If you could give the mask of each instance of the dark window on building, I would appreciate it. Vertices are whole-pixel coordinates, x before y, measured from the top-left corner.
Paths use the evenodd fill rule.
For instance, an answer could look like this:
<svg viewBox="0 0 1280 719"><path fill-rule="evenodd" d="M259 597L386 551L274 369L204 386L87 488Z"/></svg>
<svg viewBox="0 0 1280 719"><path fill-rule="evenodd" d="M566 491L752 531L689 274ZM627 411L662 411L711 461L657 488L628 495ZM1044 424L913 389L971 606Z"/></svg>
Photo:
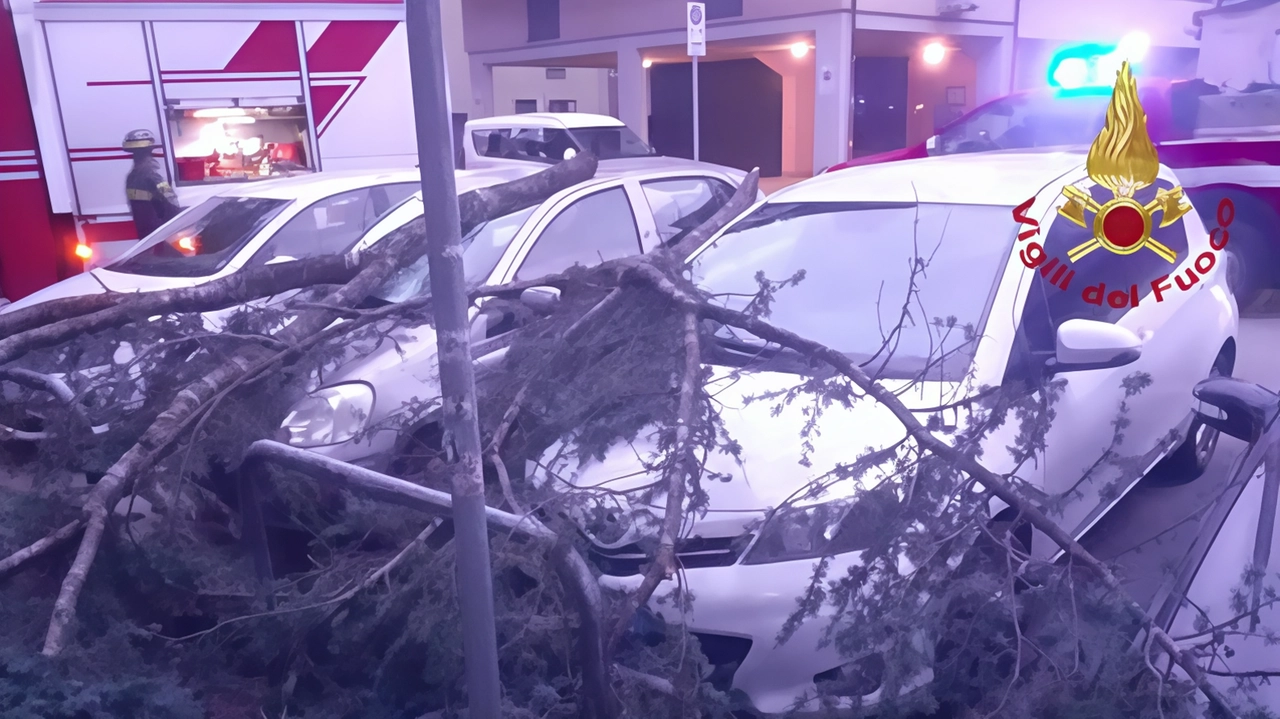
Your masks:
<svg viewBox="0 0 1280 719"><path fill-rule="evenodd" d="M537 99L519 99L514 102L515 106L514 110L516 114L533 113L537 112Z"/></svg>
<svg viewBox="0 0 1280 719"><path fill-rule="evenodd" d="M550 100L548 103L548 112L557 113L564 113L577 112L576 105L576 100Z"/></svg>
<svg viewBox="0 0 1280 719"><path fill-rule="evenodd" d="M705 0L706 16L706 20L713 20L743 16L743 0Z"/></svg>
<svg viewBox="0 0 1280 719"><path fill-rule="evenodd" d="M560 5L559 0L527 0L528 38L529 43L560 39Z"/></svg>
<svg viewBox="0 0 1280 719"><path fill-rule="evenodd" d="M545 72L546 79L552 80L553 79L566 79L567 75L567 70L564 68L547 68Z"/></svg>

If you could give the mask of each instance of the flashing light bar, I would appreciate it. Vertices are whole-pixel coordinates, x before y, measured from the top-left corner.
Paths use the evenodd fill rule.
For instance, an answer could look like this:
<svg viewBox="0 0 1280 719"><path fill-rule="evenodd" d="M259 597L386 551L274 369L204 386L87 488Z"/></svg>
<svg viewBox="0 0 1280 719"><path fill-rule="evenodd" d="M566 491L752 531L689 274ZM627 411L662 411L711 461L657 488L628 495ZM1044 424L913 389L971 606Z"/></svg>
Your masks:
<svg viewBox="0 0 1280 719"><path fill-rule="evenodd" d="M1067 46L1058 51L1049 64L1047 80L1050 86L1066 90L1087 90L1093 88L1111 88L1122 63L1128 61L1136 72L1150 46L1150 37L1144 32L1133 32L1121 39L1119 43L1113 45L1092 43Z"/></svg>

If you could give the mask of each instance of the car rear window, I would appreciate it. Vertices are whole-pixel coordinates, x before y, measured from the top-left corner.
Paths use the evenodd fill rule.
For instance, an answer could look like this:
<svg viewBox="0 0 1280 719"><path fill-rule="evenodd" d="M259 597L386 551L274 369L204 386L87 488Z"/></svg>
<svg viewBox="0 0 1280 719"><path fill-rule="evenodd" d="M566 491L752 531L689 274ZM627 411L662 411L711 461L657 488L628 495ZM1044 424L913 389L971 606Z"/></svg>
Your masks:
<svg viewBox="0 0 1280 719"><path fill-rule="evenodd" d="M166 277L208 277L218 272L292 201L254 197L215 197L187 210L134 247L117 261L106 267L112 271L127 274Z"/></svg>

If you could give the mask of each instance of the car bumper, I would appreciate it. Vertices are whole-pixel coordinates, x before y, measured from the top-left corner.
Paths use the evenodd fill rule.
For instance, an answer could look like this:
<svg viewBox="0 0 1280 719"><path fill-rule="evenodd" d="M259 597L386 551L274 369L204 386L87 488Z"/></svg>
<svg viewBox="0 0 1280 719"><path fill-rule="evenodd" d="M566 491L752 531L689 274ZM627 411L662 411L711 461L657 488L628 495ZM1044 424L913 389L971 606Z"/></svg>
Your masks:
<svg viewBox="0 0 1280 719"><path fill-rule="evenodd" d="M692 598L687 614L661 599L676 586L670 579L661 583L648 607L669 622L682 624L701 638L709 660L716 661L707 648L708 639L737 639L738 656L729 658L740 662L732 678L732 687L746 694L757 711L770 714L790 712L813 713L822 710L815 677L850 663L834 646L823 642L833 617L829 611L820 611L817 617L806 619L786 642L778 643L778 635L788 618L798 610L798 601L812 582L817 563L816 559L757 565L736 564L729 566L684 569L680 580ZM832 557L826 576L838 577L861 562L857 553ZM600 581L608 589L635 591L644 577L636 575L627 577L603 576ZM845 698L841 703L850 706L876 704L880 699L880 688L859 698ZM912 683L922 687L933 677L922 676Z"/></svg>

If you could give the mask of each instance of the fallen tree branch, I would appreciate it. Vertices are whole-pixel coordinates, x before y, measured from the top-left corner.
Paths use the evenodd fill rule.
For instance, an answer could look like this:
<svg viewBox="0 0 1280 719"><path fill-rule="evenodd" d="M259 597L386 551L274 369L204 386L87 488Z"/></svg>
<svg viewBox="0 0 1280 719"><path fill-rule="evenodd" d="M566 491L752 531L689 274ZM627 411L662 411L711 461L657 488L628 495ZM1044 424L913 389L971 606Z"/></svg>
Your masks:
<svg viewBox="0 0 1280 719"><path fill-rule="evenodd" d="M701 390L701 355L697 317L691 309L684 312L683 340L685 353L683 372L680 383L674 442L662 482L666 496L662 528L657 552L637 590L629 595L612 629L606 648L606 657L613 657L622 638L633 620L637 609L647 603L661 582L672 577L678 569L675 547L677 539L681 536L685 517L684 506L687 484L694 479L698 464L694 455L689 434L695 419L695 404Z"/></svg>
<svg viewBox="0 0 1280 719"><path fill-rule="evenodd" d="M717 232L756 203L759 191L759 168L754 168L745 178L728 201L704 223L700 225L674 245L664 249L665 253L682 260L701 246Z"/></svg>
<svg viewBox="0 0 1280 719"><path fill-rule="evenodd" d="M92 434L99 434L108 430L107 426L93 426L84 406L77 401L76 395L66 382L55 376L20 368L0 369L0 380L8 380L25 387L47 392L66 405L82 426Z"/></svg>
<svg viewBox="0 0 1280 719"><path fill-rule="evenodd" d="M27 547L17 551L0 561L0 577L3 577L27 562L36 558L57 547L75 536L83 526L83 520L76 520L67 524Z"/></svg>
<svg viewBox="0 0 1280 719"><path fill-rule="evenodd" d="M372 258L369 252L358 256L348 255L313 258L247 270L193 287L154 291L65 298L28 307L0 318L0 365L6 364L33 350L54 346L83 335L95 333L159 315L217 311L292 290L317 285L340 285L352 280ZM99 297L112 297L115 301L98 309L105 302Z"/></svg>
<svg viewBox="0 0 1280 719"><path fill-rule="evenodd" d="M829 365L890 411L921 448L952 464L1017 511L1027 522L1047 536L1076 562L1090 570L1105 587L1123 600L1127 611L1147 629L1154 643L1182 669L1223 717L1238 716L1222 693L1212 685L1191 654L1183 649L1162 629L1156 625L1144 609L1132 599L1114 573L1005 480L930 432L894 393L874 381L856 364L846 356L822 344L809 340L757 318L709 303L680 287L653 265L636 265L631 274L666 295L686 311L749 332L757 337L790 349Z"/></svg>
<svg viewBox="0 0 1280 719"><path fill-rule="evenodd" d="M579 644L583 662L583 688L590 710L583 715L607 719L617 715L616 701L609 689L604 651L603 604L599 585L582 556L567 539L558 535L537 519L527 514L514 514L486 506L485 515L489 526L522 535L550 548L552 564L565 587L569 599L577 606L581 620ZM453 508L452 495L273 441L261 440L251 445L246 454L242 483L251 485L266 463L301 473L318 480L386 502L439 516L449 514ZM246 536L265 537L261 525L261 513L256 508L249 512L244 511ZM265 547L254 547L254 555L265 554Z"/></svg>
<svg viewBox="0 0 1280 719"><path fill-rule="evenodd" d="M63 581L48 628L42 653L47 656L59 655L68 641L79 597L103 537L110 510L137 478L166 456L192 418L205 405L236 382L262 360L267 350L249 345L239 349L211 373L180 391L167 409L161 412L139 439L98 481L85 504L85 533L71 567ZM512 207L527 206L546 194L575 185L594 175L597 163L594 157L585 153L538 173L485 191L483 199L469 199L459 204L472 214L462 215L464 229L495 218L482 212L512 212ZM349 282L320 300L320 304L336 307L353 307L365 299L403 266L411 265L426 252L426 244L412 228L394 233L374 247L367 262L362 261L361 269ZM340 317L333 311L305 310L274 336L288 345L296 345L321 332ZM520 200L507 203L494 200L494 194L506 190Z"/></svg>

